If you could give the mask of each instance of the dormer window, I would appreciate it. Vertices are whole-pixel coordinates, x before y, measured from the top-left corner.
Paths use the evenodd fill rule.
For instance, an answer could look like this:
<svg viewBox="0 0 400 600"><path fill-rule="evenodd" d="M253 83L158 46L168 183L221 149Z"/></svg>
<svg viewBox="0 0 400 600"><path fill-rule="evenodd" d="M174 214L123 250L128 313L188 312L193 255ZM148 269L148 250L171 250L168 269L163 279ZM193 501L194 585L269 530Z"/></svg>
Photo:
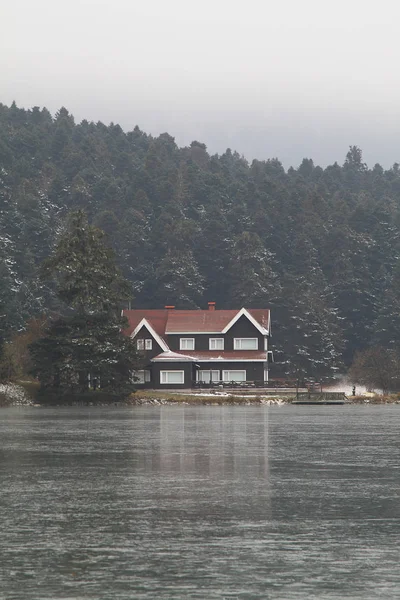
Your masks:
<svg viewBox="0 0 400 600"><path fill-rule="evenodd" d="M195 348L195 339L193 338L180 338L180 350L194 350Z"/></svg>
<svg viewBox="0 0 400 600"><path fill-rule="evenodd" d="M234 350L258 350L258 338L234 338Z"/></svg>
<svg viewBox="0 0 400 600"><path fill-rule="evenodd" d="M209 338L209 350L224 350L224 338Z"/></svg>
<svg viewBox="0 0 400 600"><path fill-rule="evenodd" d="M137 350L144 350L144 339L137 339L136 344Z"/></svg>

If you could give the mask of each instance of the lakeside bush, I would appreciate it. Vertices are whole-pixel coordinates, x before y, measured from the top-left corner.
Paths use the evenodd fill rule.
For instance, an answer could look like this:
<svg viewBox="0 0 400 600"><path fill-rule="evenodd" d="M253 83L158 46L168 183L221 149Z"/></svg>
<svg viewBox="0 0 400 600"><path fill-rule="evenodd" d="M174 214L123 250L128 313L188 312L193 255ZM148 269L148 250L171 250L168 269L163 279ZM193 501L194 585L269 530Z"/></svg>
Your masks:
<svg viewBox="0 0 400 600"><path fill-rule="evenodd" d="M2 407L9 406L12 402L9 396L5 394L6 393L0 391L0 407Z"/></svg>
<svg viewBox="0 0 400 600"><path fill-rule="evenodd" d="M115 404L122 403L127 400L127 395L112 393L108 391L101 391L101 390L82 392L68 392L61 395L58 389L48 389L44 390L39 390L36 397L36 402L41 405L48 406L55 406L64 405L68 406L77 405L92 405Z"/></svg>

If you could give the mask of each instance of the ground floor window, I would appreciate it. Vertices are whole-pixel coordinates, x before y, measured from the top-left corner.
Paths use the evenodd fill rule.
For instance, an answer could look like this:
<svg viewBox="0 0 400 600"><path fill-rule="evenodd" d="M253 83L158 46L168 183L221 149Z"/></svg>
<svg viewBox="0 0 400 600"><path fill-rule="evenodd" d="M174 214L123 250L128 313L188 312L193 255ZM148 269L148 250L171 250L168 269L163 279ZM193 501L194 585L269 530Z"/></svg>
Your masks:
<svg viewBox="0 0 400 600"><path fill-rule="evenodd" d="M138 378L134 380L134 383L140 384L151 381L150 371L148 370L138 370L133 372L134 377Z"/></svg>
<svg viewBox="0 0 400 600"><path fill-rule="evenodd" d="M224 370L223 373L223 381L246 381L246 370Z"/></svg>
<svg viewBox="0 0 400 600"><path fill-rule="evenodd" d="M218 382L220 379L220 374L219 370L201 370L197 371L197 381L201 381L207 383L214 382Z"/></svg>
<svg viewBox="0 0 400 600"><path fill-rule="evenodd" d="M177 371L161 371L160 374L160 383L163 384L183 384L184 382L184 371L180 371L176 370Z"/></svg>

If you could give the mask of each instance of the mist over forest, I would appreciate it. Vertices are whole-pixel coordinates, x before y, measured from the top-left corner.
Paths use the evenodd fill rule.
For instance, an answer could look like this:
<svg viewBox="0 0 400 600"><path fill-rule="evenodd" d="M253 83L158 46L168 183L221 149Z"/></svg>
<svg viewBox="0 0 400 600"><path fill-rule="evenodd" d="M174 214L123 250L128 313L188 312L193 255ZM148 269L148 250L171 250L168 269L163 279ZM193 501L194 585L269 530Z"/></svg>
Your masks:
<svg viewBox="0 0 400 600"><path fill-rule="evenodd" d="M40 263L51 253L63 228L69 211L83 208L92 223L106 232L125 276L132 283L132 307L157 308L172 304L179 308L206 308L208 300L217 302L217 308L264 307L271 308L275 373L306 373L310 376L329 376L348 367L356 351L378 344L390 349L399 345L400 273L399 259L400 189L400 168L397 163L387 170L378 164L368 169L357 146L344 147L341 161L321 169L309 156L296 168L285 169L277 157L249 162L230 148L220 155L210 155L202 139L180 149L168 132L154 138L137 128L125 133L119 125L87 122L76 123L67 109L61 108L53 118L46 108L21 109L14 105L0 107L0 334L7 339L13 331L22 330L30 317L60 309L50 283L40 279Z"/></svg>

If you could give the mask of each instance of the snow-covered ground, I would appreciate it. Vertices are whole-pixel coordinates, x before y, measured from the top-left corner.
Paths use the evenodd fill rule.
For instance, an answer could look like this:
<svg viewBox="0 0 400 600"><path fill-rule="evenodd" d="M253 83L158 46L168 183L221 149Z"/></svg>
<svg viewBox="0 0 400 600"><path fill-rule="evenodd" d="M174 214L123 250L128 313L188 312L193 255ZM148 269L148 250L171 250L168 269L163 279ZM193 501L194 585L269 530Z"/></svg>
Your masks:
<svg viewBox="0 0 400 600"><path fill-rule="evenodd" d="M5 384L0 384L0 393L3 394L11 401L12 405L32 405L32 401L27 394L25 390L22 386L16 384L10 383Z"/></svg>
<svg viewBox="0 0 400 600"><path fill-rule="evenodd" d="M223 398L228 396L228 394L214 394L210 395L202 394L184 394L188 397L188 401L179 402L179 403L170 400L167 395L163 398L153 398L149 397L136 399L135 404L142 405L189 405L194 403L189 402L189 395L191 398L195 397L199 398L199 404L201 397L207 397L207 401L206 404L221 404L218 400L222 398L222 404L225 404ZM258 401L256 404L269 405L275 405L280 406L286 404L285 400L281 398L270 398L259 395L250 395L242 396L234 394L238 401L245 399L247 402L240 402L241 405L246 405L255 404L254 400L256 397ZM213 396L215 398L215 402L211 401ZM230 400L227 404L231 404Z"/></svg>

